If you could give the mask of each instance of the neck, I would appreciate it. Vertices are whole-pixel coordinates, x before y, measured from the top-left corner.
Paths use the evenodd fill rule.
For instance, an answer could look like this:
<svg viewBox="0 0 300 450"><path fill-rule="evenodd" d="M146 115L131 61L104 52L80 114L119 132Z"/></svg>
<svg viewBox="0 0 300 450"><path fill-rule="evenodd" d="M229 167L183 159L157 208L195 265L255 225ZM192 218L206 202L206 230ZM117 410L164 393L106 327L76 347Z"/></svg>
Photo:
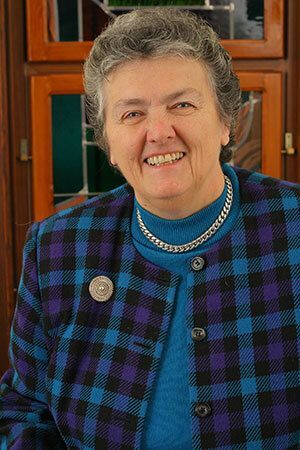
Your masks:
<svg viewBox="0 0 300 450"><path fill-rule="evenodd" d="M202 181L199 185L198 189L191 194L188 192L180 196L173 198L154 199L142 198L136 193L136 197L139 203L144 209L157 216L169 220L176 220L188 217L205 208L215 201L223 192L225 183L222 171L215 179L213 183L210 179Z"/></svg>

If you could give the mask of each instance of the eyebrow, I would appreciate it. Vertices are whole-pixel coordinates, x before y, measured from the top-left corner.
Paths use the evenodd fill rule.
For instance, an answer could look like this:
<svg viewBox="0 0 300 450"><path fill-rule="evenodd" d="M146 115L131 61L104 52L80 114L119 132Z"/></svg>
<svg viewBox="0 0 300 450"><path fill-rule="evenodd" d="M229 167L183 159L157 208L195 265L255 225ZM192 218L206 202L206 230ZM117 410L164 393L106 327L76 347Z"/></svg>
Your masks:
<svg viewBox="0 0 300 450"><path fill-rule="evenodd" d="M195 97L200 100L204 97L203 96L199 90L192 88L186 88L167 95L163 97L163 100L166 101L170 101L175 100L180 97L187 95L192 95Z"/></svg>
<svg viewBox="0 0 300 450"><path fill-rule="evenodd" d="M165 102L173 101L185 95L191 95L195 96L198 100L202 100L203 96L200 91L197 90L193 88L189 88L185 89L182 89L166 95L162 97L162 101ZM138 97L134 98L135 97L131 98L127 98L121 99L114 104L113 109L118 109L123 107L134 106L145 106L148 102L146 99Z"/></svg>

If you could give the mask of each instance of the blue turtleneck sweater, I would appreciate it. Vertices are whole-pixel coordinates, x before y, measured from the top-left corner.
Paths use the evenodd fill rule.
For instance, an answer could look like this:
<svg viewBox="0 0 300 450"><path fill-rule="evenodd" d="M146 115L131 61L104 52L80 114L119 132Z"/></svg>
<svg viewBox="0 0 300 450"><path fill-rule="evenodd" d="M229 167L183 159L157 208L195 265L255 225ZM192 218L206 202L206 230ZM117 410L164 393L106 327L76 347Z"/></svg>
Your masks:
<svg viewBox="0 0 300 450"><path fill-rule="evenodd" d="M187 295L187 283L188 275L192 270L190 263L191 259L204 253L216 242L232 229L239 212L239 188L236 174L229 165L223 165L223 172L230 177L233 187L233 203L229 215L218 231L209 239L194 250L180 254L173 254L160 249L150 242L140 230L136 216L136 207L140 210L143 221L148 229L156 236L166 242L173 244L183 244L193 240L207 230L216 219L224 206L227 191L226 186L220 197L207 207L186 218L178 220L166 220L152 214L144 209L135 201L132 218L131 229L132 236L135 247L143 257L157 265L180 275L180 284L176 293L173 316L170 327L167 342L165 346L150 403L147 410L145 425L142 440L142 449L152 450L156 449L173 450L185 450L192 449L187 361L187 335L185 322Z"/></svg>

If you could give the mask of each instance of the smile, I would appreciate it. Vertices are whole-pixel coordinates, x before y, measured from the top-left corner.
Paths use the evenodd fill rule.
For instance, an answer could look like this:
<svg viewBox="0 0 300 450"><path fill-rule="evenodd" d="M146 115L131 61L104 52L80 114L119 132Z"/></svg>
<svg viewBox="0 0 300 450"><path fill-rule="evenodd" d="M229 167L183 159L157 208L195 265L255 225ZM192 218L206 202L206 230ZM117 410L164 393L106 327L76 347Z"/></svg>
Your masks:
<svg viewBox="0 0 300 450"><path fill-rule="evenodd" d="M173 162L178 160L182 158L184 155L184 153L182 152L179 152L175 153L170 153L162 155L159 155L152 157L146 159L147 164L152 165L158 166L163 164L170 163L172 164Z"/></svg>

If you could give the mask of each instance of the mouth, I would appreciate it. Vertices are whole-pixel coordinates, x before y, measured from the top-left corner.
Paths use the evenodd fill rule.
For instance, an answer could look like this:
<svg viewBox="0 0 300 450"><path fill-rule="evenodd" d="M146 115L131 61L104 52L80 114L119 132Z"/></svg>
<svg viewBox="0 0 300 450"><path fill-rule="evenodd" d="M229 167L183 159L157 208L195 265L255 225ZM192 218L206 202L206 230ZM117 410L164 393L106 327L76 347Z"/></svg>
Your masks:
<svg viewBox="0 0 300 450"><path fill-rule="evenodd" d="M178 152L174 153L170 153L158 155L145 159L145 161L148 165L153 166L159 166L167 164L172 164L177 161L183 158L185 154L182 152Z"/></svg>

